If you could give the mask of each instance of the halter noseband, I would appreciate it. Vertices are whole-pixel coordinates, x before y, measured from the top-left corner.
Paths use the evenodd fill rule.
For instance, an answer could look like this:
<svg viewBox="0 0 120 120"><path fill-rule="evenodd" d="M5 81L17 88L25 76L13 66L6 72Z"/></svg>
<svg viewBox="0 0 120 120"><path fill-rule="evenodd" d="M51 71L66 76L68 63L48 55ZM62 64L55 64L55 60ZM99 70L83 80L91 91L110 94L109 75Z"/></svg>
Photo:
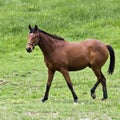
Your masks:
<svg viewBox="0 0 120 120"><path fill-rule="evenodd" d="M29 42L27 44L32 46L33 47L37 46L35 45L37 44L33 44Z"/></svg>

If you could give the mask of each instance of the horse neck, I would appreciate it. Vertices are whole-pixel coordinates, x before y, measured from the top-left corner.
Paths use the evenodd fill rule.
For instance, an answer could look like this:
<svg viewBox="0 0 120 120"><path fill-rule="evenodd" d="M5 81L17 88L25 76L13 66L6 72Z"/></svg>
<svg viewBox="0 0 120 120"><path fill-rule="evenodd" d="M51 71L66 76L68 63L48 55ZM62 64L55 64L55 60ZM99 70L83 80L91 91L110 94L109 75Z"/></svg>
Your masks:
<svg viewBox="0 0 120 120"><path fill-rule="evenodd" d="M55 40L51 37L47 35L43 34L45 33L40 33L40 38L38 46L39 46L45 56L49 55L51 52L55 50L56 45L54 44L56 44L56 40Z"/></svg>

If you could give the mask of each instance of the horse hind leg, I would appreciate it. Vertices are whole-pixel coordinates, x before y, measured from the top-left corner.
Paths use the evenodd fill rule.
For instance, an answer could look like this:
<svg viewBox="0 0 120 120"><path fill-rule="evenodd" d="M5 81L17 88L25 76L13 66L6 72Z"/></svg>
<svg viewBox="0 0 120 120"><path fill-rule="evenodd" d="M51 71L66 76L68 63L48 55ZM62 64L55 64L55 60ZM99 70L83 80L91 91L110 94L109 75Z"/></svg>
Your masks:
<svg viewBox="0 0 120 120"><path fill-rule="evenodd" d="M102 73L101 72L102 80L101 78L101 82L103 89L103 96L102 100L104 100L108 98L107 91L106 83L106 79Z"/></svg>
<svg viewBox="0 0 120 120"><path fill-rule="evenodd" d="M91 90L91 96L94 100L96 97L95 91L100 82L98 79L97 82L96 82Z"/></svg>
<svg viewBox="0 0 120 120"><path fill-rule="evenodd" d="M97 69L93 68L95 69L92 68L93 71L97 77L97 81L94 85L91 90L91 95L94 100L96 97L95 91L97 87L99 84L100 82L102 84L103 92L103 96L102 100L107 99L107 90L106 83L106 79L100 69Z"/></svg>
<svg viewBox="0 0 120 120"><path fill-rule="evenodd" d="M94 85L91 90L91 96L94 100L96 97L95 91L100 82L98 75L99 77L100 75L100 73L98 69L94 69L96 68L91 66L91 68L97 77L97 81Z"/></svg>

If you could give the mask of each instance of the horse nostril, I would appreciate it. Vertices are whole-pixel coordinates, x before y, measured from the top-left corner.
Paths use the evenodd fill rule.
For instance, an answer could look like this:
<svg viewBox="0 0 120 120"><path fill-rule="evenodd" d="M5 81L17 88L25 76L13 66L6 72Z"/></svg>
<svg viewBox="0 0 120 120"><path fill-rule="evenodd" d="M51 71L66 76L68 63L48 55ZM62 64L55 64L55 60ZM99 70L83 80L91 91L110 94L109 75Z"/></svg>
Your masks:
<svg viewBox="0 0 120 120"><path fill-rule="evenodd" d="M32 49L30 48L26 48L26 51L30 53L31 51L32 53Z"/></svg>

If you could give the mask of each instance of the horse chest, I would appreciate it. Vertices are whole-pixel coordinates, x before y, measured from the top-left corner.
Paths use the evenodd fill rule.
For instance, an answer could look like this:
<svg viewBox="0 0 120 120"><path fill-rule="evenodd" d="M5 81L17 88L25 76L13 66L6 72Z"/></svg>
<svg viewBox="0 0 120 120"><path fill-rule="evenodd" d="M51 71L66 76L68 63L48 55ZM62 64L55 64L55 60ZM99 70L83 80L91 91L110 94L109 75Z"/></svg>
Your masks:
<svg viewBox="0 0 120 120"><path fill-rule="evenodd" d="M46 65L49 69L56 70L60 70L62 68L66 68L67 64L68 64L68 60L66 59L64 58L66 57L59 57L61 56L58 57L57 56L50 58L49 56L49 59L45 58L45 60L44 60Z"/></svg>

